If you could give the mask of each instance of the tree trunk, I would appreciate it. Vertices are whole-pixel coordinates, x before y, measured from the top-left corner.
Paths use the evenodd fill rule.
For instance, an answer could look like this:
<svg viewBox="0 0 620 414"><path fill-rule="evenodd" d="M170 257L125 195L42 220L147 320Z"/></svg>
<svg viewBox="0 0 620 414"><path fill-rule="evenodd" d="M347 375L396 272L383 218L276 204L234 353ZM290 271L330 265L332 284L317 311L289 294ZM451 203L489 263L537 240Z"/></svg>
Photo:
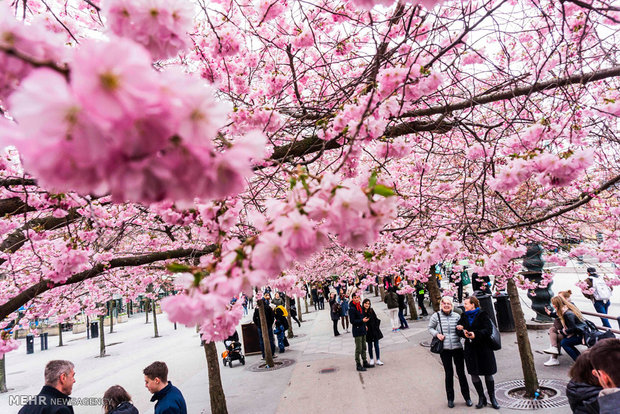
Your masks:
<svg viewBox="0 0 620 414"><path fill-rule="evenodd" d="M307 296L308 295L304 296L305 309L305 313L309 313L308 306ZM300 312L299 312L301 315L301 309L300 307ZM301 318L300 319L301 321Z"/></svg>
<svg viewBox="0 0 620 414"><path fill-rule="evenodd" d="M288 335L287 333L288 338L292 338L295 336L294 335L291 316L290 311L290 299L288 295L286 295L285 300L285 304L287 312L287 321L289 326L288 329Z"/></svg>
<svg viewBox="0 0 620 414"><path fill-rule="evenodd" d="M415 301L412 294L408 294L407 293L406 298L410 313L410 320L416 320L418 319L417 308Z"/></svg>
<svg viewBox="0 0 620 414"><path fill-rule="evenodd" d="M438 281L435 273L433 272L426 283L426 287L429 293L429 298L432 306L435 312L439 312L439 306L441 297L441 293L438 285Z"/></svg>
<svg viewBox="0 0 620 414"><path fill-rule="evenodd" d="M154 336L155 338L159 337L157 321L156 310L156 302L154 301L150 302L152 303L153 321L154 331Z"/></svg>
<svg viewBox="0 0 620 414"><path fill-rule="evenodd" d="M271 347L271 342L269 336L268 328L266 320L265 310L264 309L265 301L261 299L258 301L259 313L263 341L265 356L265 362L268 367L273 367L274 364Z"/></svg>
<svg viewBox="0 0 620 414"><path fill-rule="evenodd" d="M384 301L385 297L385 288L382 283L382 285L379 288L380 297L382 302Z"/></svg>
<svg viewBox="0 0 620 414"><path fill-rule="evenodd" d="M379 294L379 289L377 285L374 285L374 294L376 298Z"/></svg>
<svg viewBox="0 0 620 414"><path fill-rule="evenodd" d="M60 323L58 324L59 332L59 342L58 346L61 347L63 346L62 329L62 324Z"/></svg>
<svg viewBox="0 0 620 414"><path fill-rule="evenodd" d="M110 333L113 333L114 319L114 315L115 301L113 300L111 301L110 302L110 310L109 314L110 320Z"/></svg>
<svg viewBox="0 0 620 414"><path fill-rule="evenodd" d="M520 357L526 390L526 397L534 398L535 392L539 389L539 385L533 356L527 330L526 322L524 316L521 306L517 288L513 278L509 278L507 285L507 289L510 299L511 308L515 324L517 338Z"/></svg>
<svg viewBox="0 0 620 414"><path fill-rule="evenodd" d="M301 322L303 322L302 313L303 313L301 310L300 298L298 297L296 297L297 308L298 312L298 320Z"/></svg>
<svg viewBox="0 0 620 414"><path fill-rule="evenodd" d="M146 319L145 323L147 324L149 323L148 318L149 320L150 306L150 300L149 298L145 298L145 311Z"/></svg>
<svg viewBox="0 0 620 414"><path fill-rule="evenodd" d="M6 354L1 357L0 359L0 393L4 393L8 391L6 384L6 375L5 360Z"/></svg>
<svg viewBox="0 0 620 414"><path fill-rule="evenodd" d="M86 325L87 339L91 339L90 334L90 324L89 317L90 316L86 315Z"/></svg>
<svg viewBox="0 0 620 414"><path fill-rule="evenodd" d="M104 315L100 315L99 318L99 327L100 347L100 357L104 357L106 353L105 343L104 334Z"/></svg>
<svg viewBox="0 0 620 414"><path fill-rule="evenodd" d="M209 386L209 390L211 411L212 414L227 414L227 410L225 394L222 385L219 367L219 358L217 353L216 344L213 342L204 342L204 348L207 362Z"/></svg>

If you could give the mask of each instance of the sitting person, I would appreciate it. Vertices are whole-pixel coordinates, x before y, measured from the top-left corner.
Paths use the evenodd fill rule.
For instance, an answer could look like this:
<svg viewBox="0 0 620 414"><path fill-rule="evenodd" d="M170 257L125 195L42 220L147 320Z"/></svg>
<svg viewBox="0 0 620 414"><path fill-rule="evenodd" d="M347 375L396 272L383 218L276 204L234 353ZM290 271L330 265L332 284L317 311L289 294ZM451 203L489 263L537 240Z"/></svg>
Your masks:
<svg viewBox="0 0 620 414"><path fill-rule="evenodd" d="M546 366L555 366L560 364L558 359L561 349L560 343L564 336L560 332L563 328L562 322L557 315L556 310L551 310L546 307L545 310L548 315L554 318L553 326L548 331L550 342L550 347L544 350L545 353L550 354L550 359L543 364ZM570 302L570 298L572 294L571 289L566 291L562 291L557 295L561 296Z"/></svg>
<svg viewBox="0 0 620 414"><path fill-rule="evenodd" d="M590 358L593 368L592 372L597 378L599 383L603 389L599 394L598 400L599 408L599 414L616 414L619 412L620 402L620 339L614 338L609 338L598 341L590 350Z"/></svg>
<svg viewBox="0 0 620 414"><path fill-rule="evenodd" d="M583 332L585 328L584 318L580 311L576 307L561 296L555 296L551 300L563 327L559 332L564 338L560 341L560 345L573 360L576 360L580 353L575 346L583 343Z"/></svg>

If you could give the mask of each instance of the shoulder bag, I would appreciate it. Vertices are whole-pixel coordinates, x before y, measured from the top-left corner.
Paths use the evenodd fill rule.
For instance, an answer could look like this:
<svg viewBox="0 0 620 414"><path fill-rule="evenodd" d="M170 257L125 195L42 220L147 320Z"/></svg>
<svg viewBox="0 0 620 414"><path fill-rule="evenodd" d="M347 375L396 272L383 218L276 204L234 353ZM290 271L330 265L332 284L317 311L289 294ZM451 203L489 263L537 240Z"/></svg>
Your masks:
<svg viewBox="0 0 620 414"><path fill-rule="evenodd" d="M433 353L440 354L443 350L443 345L444 345L443 341L438 338L435 335L432 339L430 347L430 351ZM443 336L443 329L441 323L441 319L438 311L437 313L438 319L440 327L441 333Z"/></svg>

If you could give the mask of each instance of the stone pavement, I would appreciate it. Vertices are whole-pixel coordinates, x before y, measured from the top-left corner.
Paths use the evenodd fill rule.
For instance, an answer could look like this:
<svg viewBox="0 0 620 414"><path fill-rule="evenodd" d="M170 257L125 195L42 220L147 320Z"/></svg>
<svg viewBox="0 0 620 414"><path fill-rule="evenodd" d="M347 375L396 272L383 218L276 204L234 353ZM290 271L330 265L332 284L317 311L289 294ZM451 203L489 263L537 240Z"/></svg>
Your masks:
<svg viewBox="0 0 620 414"><path fill-rule="evenodd" d="M301 328L294 324L297 337L290 340L291 346L277 360L292 360L291 366L268 372L253 372L249 369L261 363L260 356L248 356L245 368L237 363L231 368L220 366L229 413L375 413L379 412L402 413L429 413L496 412L490 408L476 410L465 406L457 391L456 406L454 410L447 409L443 381L443 370L438 356L432 354L419 342L431 340L426 328L427 320L410 322L410 329L392 334L385 306L373 295L369 295L382 323L381 358L385 365L360 373L355 370L353 337L342 330L340 337L333 337L328 310L306 313ZM37 394L43 384L43 367L50 359L70 359L76 364L76 381L72 397L100 397L109 386L119 383L128 390L141 413L153 412L150 395L144 387L142 369L154 360L166 361L170 370L170 380L184 392L190 414L209 413L208 382L204 352L195 329L179 327L176 331L163 315L157 319L161 337L153 338L152 323L144 324L144 313L131 317L129 322L116 325L114 334L105 333L109 356L98 358L98 340L86 340L84 334L64 336L66 346L57 348L57 337L50 337L50 350L41 352L37 341L34 355L26 355L24 346L6 356L7 382L9 393L0 395L0 414L15 414L20 408L10 404L9 396ZM496 383L522 378L515 333L502 333L503 348L496 353L499 371L496 376ZM562 355L560 367L543 367L548 356L540 351L548 346L548 338L545 331L529 331L539 379L559 379L566 382L570 359ZM576 280L576 275L564 274L556 282L556 291L564 289ZM76 406L75 413L102 413L101 406ZM615 290L610 312L620 310L620 289ZM568 406L538 411L552 414L569 412ZM575 293L576 303L585 310L589 302L580 303L579 293ZM527 316L532 314L526 298L522 305ZM516 413L520 411L502 408L499 412ZM478 398L472 388L472 400ZM222 344L218 344L218 352L223 350ZM243 322L251 320L249 315Z"/></svg>

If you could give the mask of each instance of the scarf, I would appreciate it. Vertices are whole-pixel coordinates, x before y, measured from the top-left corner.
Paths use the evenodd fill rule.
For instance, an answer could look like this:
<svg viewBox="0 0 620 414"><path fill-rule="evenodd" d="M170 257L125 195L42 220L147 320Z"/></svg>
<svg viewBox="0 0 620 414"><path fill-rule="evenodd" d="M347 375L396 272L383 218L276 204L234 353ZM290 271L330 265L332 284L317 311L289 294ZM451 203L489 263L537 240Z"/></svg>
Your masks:
<svg viewBox="0 0 620 414"><path fill-rule="evenodd" d="M359 302L353 302L353 303L358 311L363 315L362 309L361 307L361 303Z"/></svg>
<svg viewBox="0 0 620 414"><path fill-rule="evenodd" d="M464 313L467 318L469 325L471 326L475 318L478 314L480 310L480 308L476 308L470 311L465 311Z"/></svg>

